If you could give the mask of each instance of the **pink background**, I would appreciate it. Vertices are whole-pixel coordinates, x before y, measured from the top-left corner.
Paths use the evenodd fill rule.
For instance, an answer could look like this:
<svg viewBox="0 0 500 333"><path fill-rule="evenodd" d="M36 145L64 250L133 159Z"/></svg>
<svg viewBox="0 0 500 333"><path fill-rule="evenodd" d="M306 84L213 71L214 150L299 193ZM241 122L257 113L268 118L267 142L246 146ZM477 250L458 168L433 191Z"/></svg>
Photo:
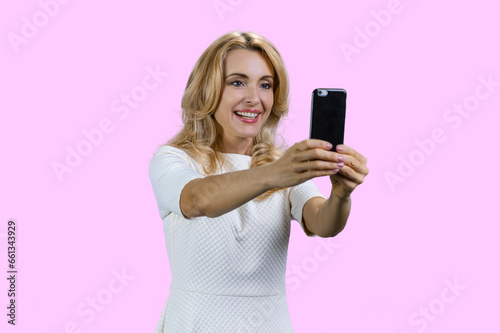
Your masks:
<svg viewBox="0 0 500 333"><path fill-rule="evenodd" d="M499 252L498 135L500 92L499 6L493 1L308 1L220 0L228 7L219 16L212 1L66 1L42 0L49 17L39 2L23 0L1 4L1 147L0 276L7 275L6 223L10 218L17 222L17 326L7 325L7 279L0 278L1 332L153 332L169 293L170 273L162 226L148 175L148 164L157 147L180 129L180 101L190 71L203 50L216 38L231 30L252 30L270 39L282 53L291 81L291 108L281 132L290 145L308 137L310 94L315 87L343 87L349 92L345 143L367 156L370 174L353 195L353 206L348 225L338 237L328 240L330 252L315 238L307 238L294 220L287 267L300 267L303 273L287 274L289 308L295 332L500 332ZM109 129L75 167L58 179L52 163L65 163L67 147L85 149L84 133L107 121ZM167 73L145 97L140 94L147 67ZM126 115L119 96L133 92L143 99ZM323 194L329 195L329 178L315 179ZM454 103L473 110L461 116L452 110ZM102 306L95 312L87 302L95 297ZM340 48L349 44L358 52L347 56ZM498 82L487 88L478 77ZM411 169L401 161L410 159L416 166ZM391 185L388 174L401 180ZM434 129L441 132L431 145ZM122 106L122 112L113 112L113 107ZM35 21L37 31L27 27ZM121 271L126 280L115 278ZM359 35L367 28L369 36Z"/></svg>

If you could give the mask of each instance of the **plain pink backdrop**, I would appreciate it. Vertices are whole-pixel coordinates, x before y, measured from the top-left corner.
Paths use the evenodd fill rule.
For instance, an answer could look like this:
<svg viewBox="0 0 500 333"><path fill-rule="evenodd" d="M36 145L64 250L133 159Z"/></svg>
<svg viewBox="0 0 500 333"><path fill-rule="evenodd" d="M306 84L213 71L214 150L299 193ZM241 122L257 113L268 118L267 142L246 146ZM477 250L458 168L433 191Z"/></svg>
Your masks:
<svg viewBox="0 0 500 333"><path fill-rule="evenodd" d="M0 278L1 332L153 332L169 293L170 273L162 227L148 175L149 162L157 147L180 129L180 101L189 73L200 54L214 39L231 30L249 30L263 35L276 45L285 60L291 82L290 113L280 130L289 145L308 137L311 91L318 87L342 87L348 91L345 143L367 156L370 174L353 195L352 212L346 229L326 247L317 238L308 238L293 220L287 267L301 267L304 274L288 273L287 298L295 332L389 333L438 332L499 332L500 295L498 186L500 82L499 7L494 1L315 1L213 0L197 1L86 1L27 0L1 4L0 82L1 86L0 263L0 276L7 275L6 222L13 218L17 224L17 326L7 325L7 279ZM78 149L88 154L58 177L52 165L65 163L67 149ZM86 146L84 133L103 125L108 133L95 137L96 145ZM149 71L161 72L153 90L140 88ZM120 96L132 93L142 100L127 112ZM326 196L331 189L327 177L315 181ZM96 311L87 303L94 297L101 305ZM431 141L437 128L439 141Z"/></svg>

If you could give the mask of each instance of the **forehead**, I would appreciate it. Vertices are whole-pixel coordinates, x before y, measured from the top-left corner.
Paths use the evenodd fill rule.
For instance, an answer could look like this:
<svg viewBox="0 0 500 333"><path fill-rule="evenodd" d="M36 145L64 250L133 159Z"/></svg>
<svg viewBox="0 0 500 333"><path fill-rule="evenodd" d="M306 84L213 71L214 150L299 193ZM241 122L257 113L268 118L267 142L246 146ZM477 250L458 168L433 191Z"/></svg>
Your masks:
<svg viewBox="0 0 500 333"><path fill-rule="evenodd" d="M225 61L225 74L230 74L234 72L238 73L249 74L254 74L260 76L273 74L273 68L269 60L259 52L255 51L243 50L232 50L227 53Z"/></svg>

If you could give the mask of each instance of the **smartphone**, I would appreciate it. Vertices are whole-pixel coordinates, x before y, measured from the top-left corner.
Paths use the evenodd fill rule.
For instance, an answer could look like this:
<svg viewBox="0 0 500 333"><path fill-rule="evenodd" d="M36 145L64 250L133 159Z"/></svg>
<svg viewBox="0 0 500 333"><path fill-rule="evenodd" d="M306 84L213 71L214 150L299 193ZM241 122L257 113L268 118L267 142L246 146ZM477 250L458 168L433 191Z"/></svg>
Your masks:
<svg viewBox="0 0 500 333"><path fill-rule="evenodd" d="M311 115L310 138L319 139L330 142L333 146L331 150L335 151L336 145L344 143L344 132L346 108L346 92L344 89L324 88L318 88L313 91L312 96Z"/></svg>

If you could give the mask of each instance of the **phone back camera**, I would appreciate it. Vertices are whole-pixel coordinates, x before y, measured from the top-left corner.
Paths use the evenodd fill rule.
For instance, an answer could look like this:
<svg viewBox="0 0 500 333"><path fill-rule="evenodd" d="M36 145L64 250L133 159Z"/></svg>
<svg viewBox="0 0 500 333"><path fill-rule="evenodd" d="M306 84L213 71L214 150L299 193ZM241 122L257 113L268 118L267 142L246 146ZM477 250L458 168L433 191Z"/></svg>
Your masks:
<svg viewBox="0 0 500 333"><path fill-rule="evenodd" d="M317 93L319 97L320 96L323 97L327 95L328 93L328 91L323 89L319 89Z"/></svg>

